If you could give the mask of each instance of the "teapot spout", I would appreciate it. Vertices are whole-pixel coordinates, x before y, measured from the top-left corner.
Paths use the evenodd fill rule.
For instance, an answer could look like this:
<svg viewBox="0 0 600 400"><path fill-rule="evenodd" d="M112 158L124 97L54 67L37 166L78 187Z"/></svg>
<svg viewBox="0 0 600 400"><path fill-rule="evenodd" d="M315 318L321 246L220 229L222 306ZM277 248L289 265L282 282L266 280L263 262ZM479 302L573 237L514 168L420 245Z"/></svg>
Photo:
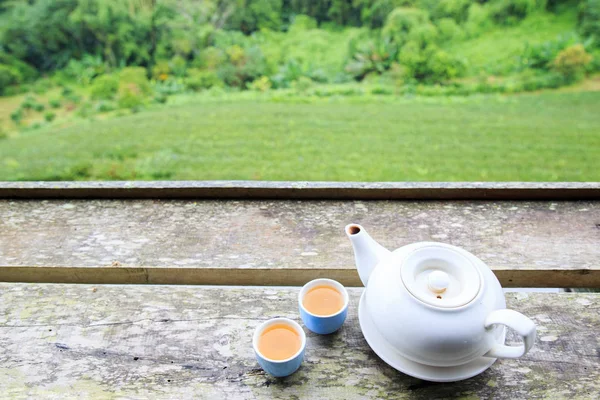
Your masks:
<svg viewBox="0 0 600 400"><path fill-rule="evenodd" d="M350 224L345 227L345 231L352 243L355 256L355 260L360 279L366 288L371 273L380 261L382 259L389 255L390 251L386 249L374 240L366 231L363 227L357 224Z"/></svg>

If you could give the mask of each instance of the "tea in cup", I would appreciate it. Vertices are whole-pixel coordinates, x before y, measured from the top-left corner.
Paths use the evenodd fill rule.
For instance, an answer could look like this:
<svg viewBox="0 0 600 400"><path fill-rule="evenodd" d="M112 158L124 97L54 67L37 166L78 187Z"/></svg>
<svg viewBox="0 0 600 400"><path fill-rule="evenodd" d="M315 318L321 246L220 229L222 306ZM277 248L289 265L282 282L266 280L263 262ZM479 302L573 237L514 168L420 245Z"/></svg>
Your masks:
<svg viewBox="0 0 600 400"><path fill-rule="evenodd" d="M299 296L299 306L301 318L307 328L313 332L320 334L328 334L337 331L343 324L347 316L347 312L349 301L349 297L347 292L343 285L336 281L329 279L322 278L309 281L301 290Z"/></svg>
<svg viewBox="0 0 600 400"><path fill-rule="evenodd" d="M295 372L299 367L303 360L306 343L306 337L304 332L300 325L294 321L286 318L275 318L265 322L256 328L253 338L253 348L259 364L268 373L276 377L282 377L287 376Z"/></svg>

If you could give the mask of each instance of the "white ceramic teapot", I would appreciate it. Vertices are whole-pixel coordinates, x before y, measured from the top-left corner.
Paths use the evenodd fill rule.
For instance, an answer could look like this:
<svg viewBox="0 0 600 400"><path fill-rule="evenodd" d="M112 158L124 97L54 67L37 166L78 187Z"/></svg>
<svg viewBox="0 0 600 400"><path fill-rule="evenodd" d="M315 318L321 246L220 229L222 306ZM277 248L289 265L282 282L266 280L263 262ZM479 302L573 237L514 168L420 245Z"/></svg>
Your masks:
<svg viewBox="0 0 600 400"><path fill-rule="evenodd" d="M479 258L460 248L442 243L428 242L414 243L390 252L373 240L361 225L351 224L346 227L346 233L352 242L359 276L366 288L361 298L359 306L359 319L364 336L371 347L381 358L393 367L412 376L433 381L453 381L470 378L490 367L497 358L517 358L523 356L533 345L536 333L535 324L528 318L518 312L507 309L501 285L491 270ZM523 346L508 346L504 344L507 325L523 337Z"/></svg>

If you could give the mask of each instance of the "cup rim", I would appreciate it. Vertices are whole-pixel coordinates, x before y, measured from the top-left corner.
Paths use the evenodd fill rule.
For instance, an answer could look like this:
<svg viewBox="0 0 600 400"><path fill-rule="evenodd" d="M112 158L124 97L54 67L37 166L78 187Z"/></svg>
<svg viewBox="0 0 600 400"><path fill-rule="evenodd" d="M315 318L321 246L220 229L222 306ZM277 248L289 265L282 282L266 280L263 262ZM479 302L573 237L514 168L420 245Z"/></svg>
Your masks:
<svg viewBox="0 0 600 400"><path fill-rule="evenodd" d="M263 322L256 328L253 337L253 348L256 354L265 360L271 363L276 363L278 364L287 362L292 360L298 357L306 347L306 335L304 331L300 325L295 321L287 318L281 317L273 318ZM270 326L277 323L283 323L292 327L300 335L301 339L301 345L299 350L295 354L288 358L283 360L275 360L267 357L259 351L258 347L258 343L260 336L265 329Z"/></svg>
<svg viewBox="0 0 600 400"><path fill-rule="evenodd" d="M309 315L316 318L329 318L334 317L344 312L348 308L349 302L349 296L347 291L345 287L340 283L332 279L326 278L317 278L306 283L301 289L298 296L298 300L300 308ZM303 304L303 299L309 289L319 284L322 283L330 285L334 287L341 293L344 298L344 304L342 308L337 312L332 314L326 315L318 315L311 312L306 309Z"/></svg>

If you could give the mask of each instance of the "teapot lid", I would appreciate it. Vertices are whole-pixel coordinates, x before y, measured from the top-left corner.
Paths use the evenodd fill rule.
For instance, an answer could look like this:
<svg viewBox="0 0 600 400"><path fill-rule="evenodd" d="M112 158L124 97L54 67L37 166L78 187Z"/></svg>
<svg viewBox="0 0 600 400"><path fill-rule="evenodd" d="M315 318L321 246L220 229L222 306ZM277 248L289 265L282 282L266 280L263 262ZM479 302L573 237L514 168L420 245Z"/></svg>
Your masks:
<svg viewBox="0 0 600 400"><path fill-rule="evenodd" d="M479 269L470 258L462 254L452 246L432 243L417 249L407 255L402 264L401 271L401 278L408 291L419 300L432 306L443 308L454 308L462 306L473 300L481 290L482 284L482 279Z"/></svg>

